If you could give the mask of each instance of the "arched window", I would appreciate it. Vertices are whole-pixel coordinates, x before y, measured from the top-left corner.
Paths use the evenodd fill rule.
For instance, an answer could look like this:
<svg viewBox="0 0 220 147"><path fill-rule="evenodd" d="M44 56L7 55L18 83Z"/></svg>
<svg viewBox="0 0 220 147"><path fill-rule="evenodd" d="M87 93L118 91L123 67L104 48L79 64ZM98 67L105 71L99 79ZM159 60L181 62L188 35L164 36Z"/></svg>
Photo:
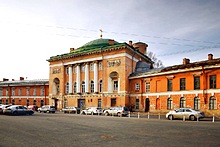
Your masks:
<svg viewBox="0 0 220 147"><path fill-rule="evenodd" d="M76 93L77 85L76 81L75 83L74 81L74 93Z"/></svg>
<svg viewBox="0 0 220 147"><path fill-rule="evenodd" d="M102 80L100 80L99 87L99 92L102 92L102 88L103 84L102 86Z"/></svg>
<svg viewBox="0 0 220 147"><path fill-rule="evenodd" d="M66 86L66 94L70 93L69 92L69 83L67 81Z"/></svg>
<svg viewBox="0 0 220 147"><path fill-rule="evenodd" d="M93 93L94 91L94 81L91 81L90 86L90 92Z"/></svg>
<svg viewBox="0 0 220 147"><path fill-rule="evenodd" d="M194 100L194 109L196 110L200 110L200 98L199 97L195 97Z"/></svg>
<svg viewBox="0 0 220 147"><path fill-rule="evenodd" d="M181 97L180 100L180 108L185 108L186 106L186 99L183 97Z"/></svg>
<svg viewBox="0 0 220 147"><path fill-rule="evenodd" d="M213 95L211 98L210 96L209 103L209 109L211 110L215 110L216 108L216 99Z"/></svg>
<svg viewBox="0 0 220 147"><path fill-rule="evenodd" d="M173 99L169 98L167 100L167 109L170 110L172 109L172 100Z"/></svg>
<svg viewBox="0 0 220 147"><path fill-rule="evenodd" d="M85 93L85 82L83 80L82 85L82 93Z"/></svg>

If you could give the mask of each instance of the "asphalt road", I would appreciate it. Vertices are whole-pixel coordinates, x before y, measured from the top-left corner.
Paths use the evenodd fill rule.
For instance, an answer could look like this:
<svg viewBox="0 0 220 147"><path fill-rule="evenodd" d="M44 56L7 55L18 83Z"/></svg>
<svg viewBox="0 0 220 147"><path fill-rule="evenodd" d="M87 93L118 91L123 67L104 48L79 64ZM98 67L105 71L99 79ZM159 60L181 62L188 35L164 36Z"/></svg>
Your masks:
<svg viewBox="0 0 220 147"><path fill-rule="evenodd" d="M177 146L183 147L185 146L189 147L204 146L220 146L220 122L204 121L191 121L173 120L171 121L163 119L149 119L145 118L139 119L136 117L127 118L129 117L95 116L57 113L53 114L36 113L32 116L10 116L0 115L0 147L12 146L23 147L29 146L33 147L37 146L58 147L62 146L85 147L134 147L163 146L170 146L168 147Z"/></svg>

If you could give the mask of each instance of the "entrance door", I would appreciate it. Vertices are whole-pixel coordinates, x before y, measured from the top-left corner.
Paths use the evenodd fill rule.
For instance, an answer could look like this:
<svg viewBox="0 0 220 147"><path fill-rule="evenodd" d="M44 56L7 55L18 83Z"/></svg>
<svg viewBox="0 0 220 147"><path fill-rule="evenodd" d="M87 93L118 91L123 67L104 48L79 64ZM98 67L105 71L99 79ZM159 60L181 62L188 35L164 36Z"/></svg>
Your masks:
<svg viewBox="0 0 220 147"><path fill-rule="evenodd" d="M150 102L149 98L146 98L145 103L145 112L149 112L150 106Z"/></svg>
<svg viewBox="0 0 220 147"><path fill-rule="evenodd" d="M156 100L156 110L160 110L160 99L158 97Z"/></svg>
<svg viewBox="0 0 220 147"><path fill-rule="evenodd" d="M85 109L85 99L78 99L78 106L80 109L81 110Z"/></svg>

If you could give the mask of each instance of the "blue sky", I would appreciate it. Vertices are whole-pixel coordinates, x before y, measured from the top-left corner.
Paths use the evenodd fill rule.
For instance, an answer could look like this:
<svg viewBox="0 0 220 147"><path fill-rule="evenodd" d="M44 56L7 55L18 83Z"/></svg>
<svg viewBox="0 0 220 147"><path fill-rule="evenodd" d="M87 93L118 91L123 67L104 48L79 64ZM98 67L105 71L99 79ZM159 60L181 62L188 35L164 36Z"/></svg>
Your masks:
<svg viewBox="0 0 220 147"><path fill-rule="evenodd" d="M92 40L99 38L101 28L103 31L103 38L108 38L113 39L119 42L127 42L132 39L133 43L140 41L149 44L148 51L155 53L157 58L161 60L165 66L182 64L182 58L189 58L191 62L206 60L209 53L213 54L215 58L220 58L220 0L152 0L110 0L106 1L102 0L9 0L0 0L0 46L1 54L0 61L1 63L0 78L19 79L20 76L30 79L49 79L49 64L46 60L52 56L69 52L69 48L77 48Z"/></svg>

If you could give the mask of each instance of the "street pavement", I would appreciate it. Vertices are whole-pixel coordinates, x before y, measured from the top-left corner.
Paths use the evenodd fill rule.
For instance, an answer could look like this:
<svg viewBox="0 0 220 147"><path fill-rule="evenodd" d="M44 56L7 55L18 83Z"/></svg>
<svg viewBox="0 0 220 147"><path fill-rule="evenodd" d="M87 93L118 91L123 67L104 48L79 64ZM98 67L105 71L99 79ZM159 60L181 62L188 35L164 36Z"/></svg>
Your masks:
<svg viewBox="0 0 220 147"><path fill-rule="evenodd" d="M98 116L71 114L66 114L59 112L54 113L56 114L40 113L36 112L33 116L12 116L0 115L0 147L9 147L13 146L20 147L24 147L28 146L35 147L41 146L54 147L68 146L75 147L83 146L82 147L136 147L158 146L181 147L188 146L186 147L215 146L220 146L220 122L218 121L213 122L212 119L203 121L199 121L167 120L162 117L159 119L156 115L155 119L152 115L148 120L148 117L143 115L138 116L133 114L130 118L126 117Z"/></svg>

